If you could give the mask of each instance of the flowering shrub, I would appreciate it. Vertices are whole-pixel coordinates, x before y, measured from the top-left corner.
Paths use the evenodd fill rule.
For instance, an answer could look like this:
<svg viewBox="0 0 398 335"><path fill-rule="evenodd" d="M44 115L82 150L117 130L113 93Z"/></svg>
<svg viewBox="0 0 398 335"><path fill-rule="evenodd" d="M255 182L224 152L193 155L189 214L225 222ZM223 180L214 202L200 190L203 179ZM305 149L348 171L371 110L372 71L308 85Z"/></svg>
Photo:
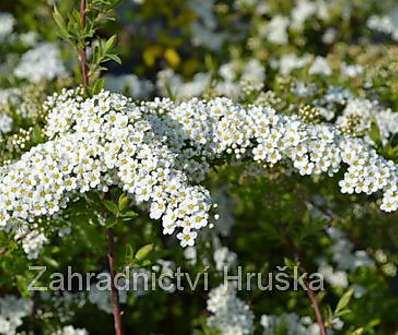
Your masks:
<svg viewBox="0 0 398 335"><path fill-rule="evenodd" d="M387 334L397 333L396 256L398 193L398 113L396 46L398 31L394 1L252 0L216 1L100 0L62 1L39 0L0 4L0 334L190 334L203 335L262 334L266 335Z"/></svg>

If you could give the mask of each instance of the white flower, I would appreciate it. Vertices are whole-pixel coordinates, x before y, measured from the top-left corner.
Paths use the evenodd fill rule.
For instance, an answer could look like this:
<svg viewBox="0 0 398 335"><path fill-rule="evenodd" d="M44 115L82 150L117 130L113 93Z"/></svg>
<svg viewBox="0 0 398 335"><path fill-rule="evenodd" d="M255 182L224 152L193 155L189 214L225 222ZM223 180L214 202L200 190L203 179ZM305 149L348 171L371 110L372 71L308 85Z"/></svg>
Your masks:
<svg viewBox="0 0 398 335"><path fill-rule="evenodd" d="M5 38L9 36L13 31L14 26L16 22L16 21L12 14L8 13L1 13L0 11L0 42L5 40Z"/></svg>
<svg viewBox="0 0 398 335"><path fill-rule="evenodd" d="M324 57L318 56L317 56L309 69L309 74L312 75L321 75L330 76L332 73L332 71L327 61Z"/></svg>
<svg viewBox="0 0 398 335"><path fill-rule="evenodd" d="M290 53L292 54L286 54L282 56L279 60L280 61L274 61L273 63L274 67L277 66L279 67L279 70L282 75L286 75L290 74L293 70L302 68L309 63L311 59L311 55L305 55L301 57L298 57L297 55Z"/></svg>
<svg viewBox="0 0 398 335"><path fill-rule="evenodd" d="M53 335L87 335L89 334L85 329L73 328L75 327L68 325L70 326L66 326L52 334Z"/></svg>
<svg viewBox="0 0 398 335"><path fill-rule="evenodd" d="M226 268L229 268L235 264L236 264L237 260L237 254L231 251L226 247L221 247L217 249L216 249L213 256L216 266L217 271L222 271Z"/></svg>
<svg viewBox="0 0 398 335"><path fill-rule="evenodd" d="M0 114L0 135L9 133L12 129L13 123L13 119L9 116L6 114Z"/></svg>
<svg viewBox="0 0 398 335"><path fill-rule="evenodd" d="M177 234L177 238L181 241L181 245L182 247L191 246L191 247L194 245L196 237L197 237L197 232L188 230L184 230L184 231Z"/></svg>
<svg viewBox="0 0 398 335"><path fill-rule="evenodd" d="M375 31L384 33L391 36L393 40L397 41L398 39L398 28L393 20L390 16L381 16L373 15L368 19L367 24L368 28Z"/></svg>
<svg viewBox="0 0 398 335"><path fill-rule="evenodd" d="M267 28L266 33L268 39L271 43L283 45L288 43L288 34L287 30L290 23L290 22L289 18L279 15L275 15L268 24Z"/></svg>
<svg viewBox="0 0 398 335"><path fill-rule="evenodd" d="M153 86L151 82L146 80L141 80L133 74L126 75L115 76L111 75L107 75L104 77L105 81L105 87L109 90L115 92L122 93L137 99L147 98L153 90Z"/></svg>
<svg viewBox="0 0 398 335"><path fill-rule="evenodd" d="M306 0L298 0L296 5L292 10L291 14L292 18L292 28L296 29L297 30L301 30L303 27L304 22L309 18L316 13L317 9L317 4L313 2Z"/></svg>
<svg viewBox="0 0 398 335"><path fill-rule="evenodd" d="M341 70L342 74L348 77L353 78L357 77L363 73L364 69L362 65L356 64L349 64L343 63L342 66Z"/></svg>

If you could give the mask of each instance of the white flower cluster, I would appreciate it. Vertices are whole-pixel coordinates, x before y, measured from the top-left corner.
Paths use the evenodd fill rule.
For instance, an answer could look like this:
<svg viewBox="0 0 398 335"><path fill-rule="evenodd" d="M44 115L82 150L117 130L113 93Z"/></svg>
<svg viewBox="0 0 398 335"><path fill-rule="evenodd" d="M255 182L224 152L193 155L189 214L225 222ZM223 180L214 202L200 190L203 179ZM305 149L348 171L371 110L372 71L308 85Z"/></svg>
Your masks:
<svg viewBox="0 0 398 335"><path fill-rule="evenodd" d="M320 335L319 325L315 323L308 317L301 317L294 313L285 313L287 314L275 315L262 315L261 318L260 323L263 328L263 335L272 335L281 333L288 335Z"/></svg>
<svg viewBox="0 0 398 335"><path fill-rule="evenodd" d="M374 102L361 98L355 98L348 101L346 106L341 116L338 117L336 121L336 125L342 129L350 127L350 123L354 118L357 122L352 130L356 133L362 133L370 128L370 124L372 113L376 106Z"/></svg>
<svg viewBox="0 0 398 335"><path fill-rule="evenodd" d="M389 35L394 41L398 41L398 28L395 23L390 16L381 16L373 15L368 19L367 24L368 28L371 30Z"/></svg>
<svg viewBox="0 0 398 335"><path fill-rule="evenodd" d="M323 124L306 124L295 117L280 115L270 107L241 106L225 98L217 98L208 102L195 99L180 103L174 103L168 99L160 99L136 105L123 96L105 92L86 100L67 92L49 99L49 114L46 132L50 140L33 148L22 156L20 160L8 166L8 173L0 180L0 226L33 221L35 217L53 215L66 206L72 196L94 189L106 192L110 186L118 186L128 193L138 204L149 204L150 218L162 220L164 234L172 234L178 229L177 237L183 247L193 245L198 230L208 225L211 199L208 191L201 186L193 186L192 182L199 182L204 179L213 161L229 157L239 160L253 160L261 165L275 164L283 160L291 163L301 175L335 174L344 163L348 168L339 184L343 193L362 193L371 194L381 191L384 195L381 205L381 210L394 211L398 208L397 169L396 164L381 157L362 140L341 135L336 128Z"/></svg>
<svg viewBox="0 0 398 335"><path fill-rule="evenodd" d="M287 45L289 36L288 35L289 30L296 31L302 31L306 22L310 19L318 19L322 21L327 21L329 18L330 7L333 6L331 1L327 2L323 0L316 1L302 0L297 0L289 15L285 16L278 14L273 15L270 21L264 30L259 28L260 35L265 35L270 42L279 45Z"/></svg>
<svg viewBox="0 0 398 335"><path fill-rule="evenodd" d="M14 73L17 78L25 79L31 82L36 83L42 80L52 80L59 77L64 77L67 73L60 56L60 51L56 45L51 43L39 43L35 48L28 51L23 55L17 67L15 68Z"/></svg>
<svg viewBox="0 0 398 335"><path fill-rule="evenodd" d="M391 109L381 106L378 101L373 101L363 98L358 98L352 97L349 99L347 94L345 101L341 101L341 103L346 105L341 116L337 117L336 124L339 128L344 129L351 127L354 132L360 134L370 129L372 121L376 122L379 129L382 143L385 145L392 136L398 133L398 113L392 111ZM351 122L355 119L355 123Z"/></svg>
<svg viewBox="0 0 398 335"><path fill-rule="evenodd" d="M89 334L85 329L75 328L73 326L69 325L70 326L66 326L52 334L55 335L87 335Z"/></svg>
<svg viewBox="0 0 398 335"><path fill-rule="evenodd" d="M38 258L39 254L47 240L44 234L39 231L35 229L27 231L27 226L22 226L22 231L16 234L15 237L17 239L21 238L22 247L28 259L34 259Z"/></svg>
<svg viewBox="0 0 398 335"><path fill-rule="evenodd" d="M167 96L171 93L175 97L180 100L202 95L210 83L210 75L207 73L198 73L193 77L191 81L184 81L182 77L174 72L172 69L166 69L161 71L157 75L157 82L156 84L159 91L163 96Z"/></svg>
<svg viewBox="0 0 398 335"><path fill-rule="evenodd" d="M288 43L288 29L290 22L289 18L281 15L275 15L270 21L267 27L266 32L267 39L272 43L282 45L284 45Z"/></svg>
<svg viewBox="0 0 398 335"><path fill-rule="evenodd" d="M215 15L215 1L213 0L204 1L198 0L190 0L188 4L197 17L197 20L194 20L191 25L192 43L195 46L202 46L214 51L219 50L222 46L227 37L227 33L223 32L217 31L218 25L217 19Z"/></svg>
<svg viewBox="0 0 398 335"><path fill-rule="evenodd" d="M334 287L348 288L349 284L348 274L354 272L357 268L370 268L374 267L374 262L364 250L354 250L354 246L347 238L344 233L337 229L330 227L327 232L332 241L332 245L330 248L331 257L335 267L330 264L323 258L318 261L319 265L318 272L321 273L327 282ZM358 285L354 285L354 296L358 298L362 296L366 291L366 289Z"/></svg>
<svg viewBox="0 0 398 335"><path fill-rule="evenodd" d="M155 132L164 129L155 114L151 115L146 112L147 106L138 107L122 96L107 92L85 101L80 98L74 98L68 93L60 97L56 96L53 102L54 108L50 113L46 131L51 140L34 148L22 156L21 160L9 167L9 172L3 179L1 185L2 193L0 197L1 206L0 225L4 226L9 221L32 221L35 217L45 215L50 216L56 213L67 204L73 194L86 192L91 189L108 190L109 186L118 185L134 197L138 204L150 202L150 217L154 219L162 218L164 234L172 234L177 228L181 230L177 235L182 246L193 245L197 230L207 225L211 203L208 191L201 186L189 186L187 174L176 168L177 160L176 155L158 138Z"/></svg>
<svg viewBox="0 0 398 335"><path fill-rule="evenodd" d="M355 250L353 245L346 237L342 232L335 228L328 228L328 235L330 236L334 243L331 249L333 256L333 261L337 264L338 268L344 270L353 271L358 268L363 267L374 267L374 261L367 255L366 251L362 250Z"/></svg>
<svg viewBox="0 0 398 335"><path fill-rule="evenodd" d="M231 251L226 247L220 247L215 250L213 256L216 267L216 270L221 272L231 267L237 263L237 255L235 252Z"/></svg>
<svg viewBox="0 0 398 335"><path fill-rule="evenodd" d="M390 138L394 135L398 133L398 113L394 112L390 109L384 109L383 107L381 110L379 105L378 108L374 110L375 114L376 121L379 128L382 142L386 144Z"/></svg>
<svg viewBox="0 0 398 335"><path fill-rule="evenodd" d="M209 291L209 296L207 302L207 309L212 315L206 320L209 326L218 330L223 335L240 335L251 334L254 332L254 328L253 324L254 316L248 305L237 297L235 288L233 286L221 285Z"/></svg>
<svg viewBox="0 0 398 335"><path fill-rule="evenodd" d="M16 21L12 14L8 13L4 13L0 12L0 42L5 40L5 38L9 36L13 31L14 26L16 22Z"/></svg>
<svg viewBox="0 0 398 335"><path fill-rule="evenodd" d="M289 53L284 55L279 58L281 59L275 59L271 61L271 66L274 68L278 68L280 73L283 75L287 75L291 73L293 71L297 69L300 69L306 66L307 64L311 62L311 55L307 54L306 54L302 56L297 56L297 55L293 53Z"/></svg>
<svg viewBox="0 0 398 335"><path fill-rule="evenodd" d="M364 72L364 68L362 65L358 64L349 64L343 63L341 67L341 71L342 75L343 75L350 78L354 78L359 76L363 74Z"/></svg>
<svg viewBox="0 0 398 335"><path fill-rule="evenodd" d="M319 102L316 102L321 106L326 107L324 108L334 110L336 105L345 105L349 100L353 98L353 93L349 90L341 87L331 86L327 88L327 93L323 95Z"/></svg>
<svg viewBox="0 0 398 335"><path fill-rule="evenodd" d="M312 75L321 75L330 76L332 73L332 71L325 57L317 56L309 69L309 74Z"/></svg>
<svg viewBox="0 0 398 335"><path fill-rule="evenodd" d="M13 124L13 120L9 115L5 114L0 114L0 135L9 133L12 129Z"/></svg>
<svg viewBox="0 0 398 335"><path fill-rule="evenodd" d="M234 61L220 65L219 74L222 79L218 81L214 88L216 95L225 96L234 99L239 98L246 89L251 87L258 91L262 90L264 81L266 76L265 72L265 68L258 60L253 58L242 63Z"/></svg>
<svg viewBox="0 0 398 335"><path fill-rule="evenodd" d="M336 269L331 265L325 261L321 261L319 266L318 269L318 273L320 273L326 281L327 282L333 287L337 287L346 288L349 286L348 275L346 271Z"/></svg>
<svg viewBox="0 0 398 335"><path fill-rule="evenodd" d="M215 94L221 96L226 96L232 99L236 99L240 97L245 87L249 85L255 87L260 91L263 87L263 83L265 79L265 68L257 59L250 59L245 62L230 62L221 65L218 72L219 78L214 86L211 87L212 82L212 75L209 73L201 72L196 74L191 81L184 81L182 77L169 68L158 73L157 83L157 87L160 93L164 96L169 96L170 92L177 100L182 100L203 95L208 88L212 88Z"/></svg>
<svg viewBox="0 0 398 335"><path fill-rule="evenodd" d="M147 80L140 80L136 75L132 74L127 74L125 75L107 75L104 77L105 81L105 85L106 89L115 92L127 95L135 99L141 99L146 98L150 95L153 90L153 86L151 82Z"/></svg>
<svg viewBox="0 0 398 335"><path fill-rule="evenodd" d="M308 85L301 81L295 81L292 86L291 88L291 92L293 92L296 96L301 97L308 97L312 96L317 92L317 88L316 85L312 84L308 84Z"/></svg>
<svg viewBox="0 0 398 335"><path fill-rule="evenodd" d="M319 325L316 323L308 316L302 317L294 313L285 313L280 315L263 315L261 318L260 323L264 330L263 335L285 334L288 335L319 335L320 333ZM334 318L331 322L331 324L328 330L328 334L334 334L336 329L338 331L342 329L345 323L339 318Z"/></svg>
<svg viewBox="0 0 398 335"><path fill-rule="evenodd" d="M22 325L23 322L22 319L30 315L33 305L32 301L19 298L11 295L7 295L0 298L0 334L9 335L13 335L17 333L17 328Z"/></svg>

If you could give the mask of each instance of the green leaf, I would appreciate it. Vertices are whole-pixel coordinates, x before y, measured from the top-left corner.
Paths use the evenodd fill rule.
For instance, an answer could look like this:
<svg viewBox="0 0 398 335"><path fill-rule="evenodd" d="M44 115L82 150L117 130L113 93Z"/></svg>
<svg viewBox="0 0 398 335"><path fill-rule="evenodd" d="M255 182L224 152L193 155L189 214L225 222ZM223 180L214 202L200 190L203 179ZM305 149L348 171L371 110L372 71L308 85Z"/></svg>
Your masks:
<svg viewBox="0 0 398 335"><path fill-rule="evenodd" d="M352 335L362 335L364 331L364 328L360 328L356 329L356 330L352 332Z"/></svg>
<svg viewBox="0 0 398 335"><path fill-rule="evenodd" d="M121 194L123 195L120 195L118 202L118 207L120 212L121 212L125 209L126 209L129 203L129 199L125 194Z"/></svg>
<svg viewBox="0 0 398 335"><path fill-rule="evenodd" d="M43 256L43 260L44 262L52 267L57 268L59 267L59 263L54 259L46 256Z"/></svg>
<svg viewBox="0 0 398 335"><path fill-rule="evenodd" d="M41 126L36 125L33 127L32 134L33 143L36 144L42 143L44 141L44 137L43 130L39 127Z"/></svg>
<svg viewBox="0 0 398 335"><path fill-rule="evenodd" d="M335 314L337 314L341 312L346 308L350 301L353 293L353 289L350 289L342 296L337 305L335 312Z"/></svg>
<svg viewBox="0 0 398 335"><path fill-rule="evenodd" d="M65 39L69 39L70 35L67 29L65 21L63 17L58 10L56 6L54 6L54 8L53 17L58 27L61 37Z"/></svg>
<svg viewBox="0 0 398 335"><path fill-rule="evenodd" d="M104 85L104 79L102 78L98 79L97 79L93 82L91 91L93 95L97 94L101 92L102 89L103 91Z"/></svg>
<svg viewBox="0 0 398 335"><path fill-rule="evenodd" d="M111 60L115 61L116 63L121 64L122 62L120 58L120 57L115 54L110 54L106 56Z"/></svg>
<svg viewBox="0 0 398 335"><path fill-rule="evenodd" d="M104 205L108 210L109 211L116 216L120 215L119 214L119 209L117 205L113 202L108 200L104 200L103 203Z"/></svg>
<svg viewBox="0 0 398 335"><path fill-rule="evenodd" d="M146 258L147 258L150 253L152 252L153 248L153 244L147 244L139 249L136 254L135 257L138 261L142 261Z"/></svg>
<svg viewBox="0 0 398 335"><path fill-rule="evenodd" d="M138 216L138 213L134 212L136 211L131 210L129 211L127 211L121 215L122 217L127 218L134 218Z"/></svg>
<svg viewBox="0 0 398 335"><path fill-rule="evenodd" d="M115 42L116 38L117 35L114 35L112 36L105 42L104 47L105 52L111 50Z"/></svg>
<svg viewBox="0 0 398 335"><path fill-rule="evenodd" d="M371 123L371 127L369 133L369 135L373 141L374 141L377 146L381 146L382 142L381 139L381 135L380 130L376 121L377 120L373 120Z"/></svg>
<svg viewBox="0 0 398 335"><path fill-rule="evenodd" d="M129 261L130 260L133 258L134 255L134 251L133 248L129 243L126 247L126 257Z"/></svg>

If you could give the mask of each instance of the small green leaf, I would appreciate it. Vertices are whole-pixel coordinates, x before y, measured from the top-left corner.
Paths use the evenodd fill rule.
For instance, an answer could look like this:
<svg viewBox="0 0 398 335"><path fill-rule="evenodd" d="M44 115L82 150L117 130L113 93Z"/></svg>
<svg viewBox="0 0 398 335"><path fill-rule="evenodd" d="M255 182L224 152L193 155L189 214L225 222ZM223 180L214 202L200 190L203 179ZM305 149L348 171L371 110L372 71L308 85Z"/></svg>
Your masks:
<svg viewBox="0 0 398 335"><path fill-rule="evenodd" d="M116 63L121 64L122 61L121 61L120 57L115 54L108 54L107 57L111 60L115 61Z"/></svg>
<svg viewBox="0 0 398 335"><path fill-rule="evenodd" d="M33 127L32 134L33 143L36 144L42 143L44 140L44 135L42 129L37 125L36 125Z"/></svg>
<svg viewBox="0 0 398 335"><path fill-rule="evenodd" d="M123 216L121 217L128 218L134 218L138 216L138 213L134 212L136 211L129 210L131 211L127 211L121 215Z"/></svg>
<svg viewBox="0 0 398 335"><path fill-rule="evenodd" d="M117 205L113 202L108 200L104 200L103 203L104 205L108 210L109 211L116 216L120 215L119 214L119 209Z"/></svg>
<svg viewBox="0 0 398 335"><path fill-rule="evenodd" d="M120 195L118 202L118 207L120 212L121 212L128 206L129 202L129 198L124 194Z"/></svg>
<svg viewBox="0 0 398 335"><path fill-rule="evenodd" d="M352 335L362 335L364 331L364 328L360 328L356 329L356 330L352 332Z"/></svg>
<svg viewBox="0 0 398 335"><path fill-rule="evenodd" d="M64 20L62 16L58 10L56 6L54 6L54 8L53 17L58 27L59 31L60 34L62 38L67 39L71 36L70 35L67 30L65 21Z"/></svg>
<svg viewBox="0 0 398 335"><path fill-rule="evenodd" d="M44 262L52 267L57 268L59 267L59 263L54 259L46 256L43 256L43 260Z"/></svg>
<svg viewBox="0 0 398 335"><path fill-rule="evenodd" d="M153 249L153 244L147 244L139 249L136 254L135 257L138 261L142 261L146 258L147 258L149 254L150 254Z"/></svg>
<svg viewBox="0 0 398 335"><path fill-rule="evenodd" d="M112 49L113 46L115 42L116 36L117 35L114 35L112 36L105 42L104 47L105 52Z"/></svg>
<svg viewBox="0 0 398 335"><path fill-rule="evenodd" d="M381 146L382 145L380 129L379 128L376 120L372 120L371 125L370 132L369 130L369 135L374 142L377 146Z"/></svg>
<svg viewBox="0 0 398 335"><path fill-rule="evenodd" d="M342 296L337 305L335 312L336 314L342 312L346 307L349 303L351 299L353 293L353 289L350 289Z"/></svg>
<svg viewBox="0 0 398 335"><path fill-rule="evenodd" d="M129 243L126 248L126 258L128 259L132 259L134 255L134 251L132 246Z"/></svg>

